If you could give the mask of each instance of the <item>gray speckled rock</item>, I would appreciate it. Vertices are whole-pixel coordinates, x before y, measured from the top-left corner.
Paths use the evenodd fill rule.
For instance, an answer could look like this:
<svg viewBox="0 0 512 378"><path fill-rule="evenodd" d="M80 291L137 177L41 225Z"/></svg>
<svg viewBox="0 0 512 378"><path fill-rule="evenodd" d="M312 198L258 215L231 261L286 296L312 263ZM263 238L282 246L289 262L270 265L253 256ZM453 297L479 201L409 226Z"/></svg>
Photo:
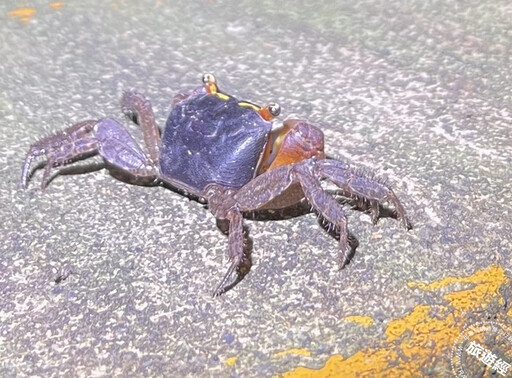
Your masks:
<svg viewBox="0 0 512 378"><path fill-rule="evenodd" d="M387 323L411 311L416 305L432 301L430 294L410 291L408 281L433 281L449 275L463 276L497 263L510 274L510 253L512 246L512 142L511 85L512 9L509 1L425 2L416 0L403 5L377 1L313 3L237 2L108 2L93 0L56 6L40 0L31 3L35 13L24 22L13 13L18 3L9 0L0 5L0 376L185 375L273 375L303 364L319 368L333 352L346 356L379 343ZM367 215L347 210L351 229L361 242L352 263L340 273L336 267L337 243L320 229L313 215L277 222L248 222L254 242L253 270L237 288L217 300L209 296L225 270L226 241L209 213L199 205L162 188L135 187L114 180L104 169L81 175L58 175L43 194L37 188L40 171L27 192L17 188L24 155L32 141L80 120L108 116L122 118L118 104L122 89L135 88L152 100L160 126L164 125L173 95L181 89L195 87L205 71L216 75L224 92L259 103L280 102L283 115L304 118L324 127L328 151L358 167L387 177L409 213L416 229L405 233L394 220L383 219L374 228ZM344 320L347 315L364 315L375 319L372 327L360 327ZM276 357L277 351L307 347L313 356ZM448 370L447 355L438 356L436 372ZM137 139L140 135L138 128L125 122ZM56 285L55 278L70 275Z"/></svg>

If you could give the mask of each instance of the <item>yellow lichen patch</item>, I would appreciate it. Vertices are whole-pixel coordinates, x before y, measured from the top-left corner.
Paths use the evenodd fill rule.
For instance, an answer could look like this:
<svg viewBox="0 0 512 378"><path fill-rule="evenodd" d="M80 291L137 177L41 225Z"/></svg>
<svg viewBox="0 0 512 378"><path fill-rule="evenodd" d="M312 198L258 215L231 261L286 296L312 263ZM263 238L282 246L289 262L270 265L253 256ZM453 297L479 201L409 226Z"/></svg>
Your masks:
<svg viewBox="0 0 512 378"><path fill-rule="evenodd" d="M457 338L467 325L467 319L471 317L470 311L480 312L492 301L505 302L499 291L500 287L509 281L502 267L494 266L481 270L468 277L448 277L430 284L420 283L410 283L409 286L426 290L438 290L452 283L468 283L474 286L469 289L447 293L442 298L449 303L436 305L417 305L412 311L401 318L389 322L385 331L386 339L382 340L380 348L362 350L345 359L339 355L332 356L321 369L317 370L301 367L285 374L286 377L327 377L342 376L346 377L365 376L407 377L424 375L428 372L436 371L438 375L452 374L448 362L443 367L438 359L448 359L451 354L451 349ZM512 310L508 310L507 316L511 315Z"/></svg>
<svg viewBox="0 0 512 378"><path fill-rule="evenodd" d="M340 373L341 371L339 367L344 361L342 355L335 355L330 358L322 369L317 371L307 368L303 367L299 367L292 371L283 374L283 377L319 377L324 377L335 376L335 373Z"/></svg>
<svg viewBox="0 0 512 378"><path fill-rule="evenodd" d="M23 8L18 8L11 11L7 12L7 16L11 18L17 18L23 23L28 23L32 17L36 14L36 10L33 8L25 7Z"/></svg>
<svg viewBox="0 0 512 378"><path fill-rule="evenodd" d="M486 269L483 269L468 277L448 277L430 284L412 282L408 284L411 287L416 287L423 290L437 290L453 283L467 283L477 285L468 290L457 291L447 294L442 298L448 301L455 308L459 310L467 310L484 305L497 296L499 287L509 281L503 268L496 265L494 265ZM503 298L498 297L498 300L503 301Z"/></svg>
<svg viewBox="0 0 512 378"><path fill-rule="evenodd" d="M412 329L415 325L423 321L428 315L431 306L422 305L418 305L411 313L403 317L396 320L389 322L385 332L387 337L387 341L393 341L399 338L402 334L408 330Z"/></svg>
<svg viewBox="0 0 512 378"><path fill-rule="evenodd" d="M408 283L408 287L416 287L425 290L437 290L454 283L477 283L475 284L485 283L490 284L496 287L501 285L504 281L508 280L502 267L498 265L493 265L488 268L481 270L468 277L447 277L429 284L421 282L412 282Z"/></svg>
<svg viewBox="0 0 512 378"><path fill-rule="evenodd" d="M370 326L373 325L374 321L373 318L372 318L368 316L348 316L344 318L346 321L353 322L366 326Z"/></svg>
<svg viewBox="0 0 512 378"><path fill-rule="evenodd" d="M310 350L303 348L293 348L291 349L285 350L274 354L274 357L282 357L286 355L291 355L289 354L296 355L307 356L307 357L311 356L311 354Z"/></svg>
<svg viewBox="0 0 512 378"><path fill-rule="evenodd" d="M234 356L226 358L225 363L226 365L231 367L235 365L236 362L238 357Z"/></svg>
<svg viewBox="0 0 512 378"><path fill-rule="evenodd" d="M442 355L448 346L452 344L460 333L462 329L455 327L451 320L434 318L430 314L431 306L421 305L417 305L412 312L400 319L390 322L387 327L385 332L387 337L387 341L391 343L400 339L401 352L409 358L420 358L424 355Z"/></svg>
<svg viewBox="0 0 512 378"><path fill-rule="evenodd" d="M52 9L58 10L63 8L64 4L63 2L53 2L49 4Z"/></svg>
<svg viewBox="0 0 512 378"><path fill-rule="evenodd" d="M377 350L369 349L364 351L360 351L345 360L341 355L334 355L327 361L324 367L318 370L311 369L304 367L299 367L292 371L283 374L284 378L299 377L313 377L317 378L328 377L340 377L375 376L398 377L406 377L410 375L401 368L396 366L392 368L390 366L398 357L395 352L382 349Z"/></svg>

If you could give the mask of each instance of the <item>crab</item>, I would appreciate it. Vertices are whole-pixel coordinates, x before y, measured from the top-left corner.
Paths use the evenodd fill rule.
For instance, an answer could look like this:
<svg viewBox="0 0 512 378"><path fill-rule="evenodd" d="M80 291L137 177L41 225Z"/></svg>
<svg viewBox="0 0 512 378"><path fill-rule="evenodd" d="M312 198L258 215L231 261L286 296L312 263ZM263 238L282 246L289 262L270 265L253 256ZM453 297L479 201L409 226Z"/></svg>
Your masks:
<svg viewBox="0 0 512 378"><path fill-rule="evenodd" d="M123 112L141 127L145 148L141 148L123 126L117 120L106 118L79 122L60 132L42 139L31 145L22 168L21 187L26 188L31 175L31 165L35 158L45 155L46 159L41 188L47 187L52 168L65 165L98 154L103 158L105 165L114 176L139 185L165 185L204 204L217 220L217 224L228 236L227 254L231 265L213 293L216 297L230 289L248 273L251 263L244 246L244 215L258 211L284 209L302 201L307 203L336 232L340 251L338 261L340 269L344 267L352 257L353 243L341 202L321 185L324 180L336 186L338 195L366 203L375 224L385 203L390 203L394 209L395 216L407 230L411 228L406 212L392 189L381 181L352 169L347 163L327 156L324 151L324 134L319 128L303 120L286 119L281 127L272 129L272 120L281 113L279 105L272 103L266 106L259 106L247 101L240 101L220 90L213 75L205 73L201 85L193 91L176 94L162 137L156 123L151 104L142 94L134 91L124 91L121 102ZM239 274L234 281L228 284L235 271Z"/></svg>

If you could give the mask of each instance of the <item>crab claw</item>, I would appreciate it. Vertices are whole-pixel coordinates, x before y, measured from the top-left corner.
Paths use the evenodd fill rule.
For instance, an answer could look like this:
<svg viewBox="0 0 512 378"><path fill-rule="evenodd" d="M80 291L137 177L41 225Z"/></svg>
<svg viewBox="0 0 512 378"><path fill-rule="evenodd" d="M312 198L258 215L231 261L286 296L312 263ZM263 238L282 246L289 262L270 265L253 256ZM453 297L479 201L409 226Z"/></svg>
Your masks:
<svg viewBox="0 0 512 378"><path fill-rule="evenodd" d="M22 189L26 189L28 182L30 174L30 170L32 162L35 158L44 154L44 150L42 149L38 149L34 147L31 147L28 154L27 155L22 169L22 173L20 182L20 186Z"/></svg>

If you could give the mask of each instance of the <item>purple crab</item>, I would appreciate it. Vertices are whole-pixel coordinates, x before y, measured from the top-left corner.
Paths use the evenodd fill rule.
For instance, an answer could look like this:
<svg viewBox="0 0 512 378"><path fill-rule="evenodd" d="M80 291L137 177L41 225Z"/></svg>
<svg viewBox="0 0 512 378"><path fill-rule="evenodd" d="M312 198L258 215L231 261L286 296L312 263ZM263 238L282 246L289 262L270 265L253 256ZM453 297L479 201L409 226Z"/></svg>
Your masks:
<svg viewBox="0 0 512 378"><path fill-rule="evenodd" d="M250 268L250 259L244 253L244 215L255 211L286 208L303 200L338 233L340 254L339 264L342 268L350 261L352 248L346 216L339 201L323 188L321 183L325 180L335 185L338 195L367 204L374 224L384 203L392 203L396 216L407 230L411 228L405 210L391 189L379 181L357 172L344 162L327 157L324 151L324 134L319 128L301 120L287 119L280 128L272 129L272 119L281 113L277 103L262 107L246 101L241 101L220 91L212 74L203 75L203 85L188 93L181 93L176 96L162 136L156 123L151 104L141 93L125 92L122 98L122 111L142 128L145 149L141 148L119 122L110 118L82 121L60 132L40 140L31 145L22 170L21 185L25 189L29 181L31 162L44 154L46 161L41 187L46 188L52 168L69 164L83 158L98 154L104 159L106 166L114 175L135 184L144 185L163 184L205 203L219 223L224 225L228 238L228 255L231 265L214 292L215 297L230 289L246 275ZM235 270L239 275L233 283L227 284Z"/></svg>

